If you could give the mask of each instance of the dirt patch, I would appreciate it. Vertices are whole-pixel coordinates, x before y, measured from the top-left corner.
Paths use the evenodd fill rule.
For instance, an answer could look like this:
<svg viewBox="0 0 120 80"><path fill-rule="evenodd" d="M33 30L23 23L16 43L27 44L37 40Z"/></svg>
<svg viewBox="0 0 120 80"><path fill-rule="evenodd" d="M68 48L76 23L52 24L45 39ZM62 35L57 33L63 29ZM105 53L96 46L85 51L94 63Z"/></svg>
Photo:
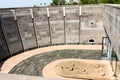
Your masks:
<svg viewBox="0 0 120 80"><path fill-rule="evenodd" d="M109 63L108 61L91 60L80 59L60 59L62 60L58 60L52 63L50 63L50 65L49 65L48 64L46 68L48 68L48 66L49 66L49 72L51 70L55 69L53 70L55 71L51 71L54 72L55 75L59 75L59 76L67 78L82 79L86 79L101 80L113 80L113 76L112 78L113 73ZM50 67L52 64L52 67L53 69L50 69ZM46 72L45 76L47 74Z"/></svg>

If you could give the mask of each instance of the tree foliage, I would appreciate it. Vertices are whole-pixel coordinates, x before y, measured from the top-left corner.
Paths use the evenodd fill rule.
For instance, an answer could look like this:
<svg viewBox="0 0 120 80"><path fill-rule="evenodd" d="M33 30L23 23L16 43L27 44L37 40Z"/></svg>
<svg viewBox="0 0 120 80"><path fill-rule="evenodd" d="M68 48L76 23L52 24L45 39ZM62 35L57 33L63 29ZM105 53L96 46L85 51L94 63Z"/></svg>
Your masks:
<svg viewBox="0 0 120 80"><path fill-rule="evenodd" d="M119 4L120 4L120 0L117 0L116 3Z"/></svg>
<svg viewBox="0 0 120 80"><path fill-rule="evenodd" d="M68 0L70 1L66 3L66 0L52 0L51 6L52 4L52 6L63 5L71 5L84 4L98 4L105 3L116 4L120 4L120 0L78 0L78 2L76 2L73 0Z"/></svg>
<svg viewBox="0 0 120 80"><path fill-rule="evenodd" d="M82 4L97 4L98 2L98 0L79 0L79 3Z"/></svg>
<svg viewBox="0 0 120 80"><path fill-rule="evenodd" d="M69 0L69 4L67 5L77 5L79 3L74 1L75 0Z"/></svg>
<svg viewBox="0 0 120 80"><path fill-rule="evenodd" d="M66 3L66 1L64 0L52 0L52 1L51 5L54 6L61 5L65 5Z"/></svg>
<svg viewBox="0 0 120 80"><path fill-rule="evenodd" d="M120 0L99 0L99 3L106 3L115 4L119 4L120 2Z"/></svg>
<svg viewBox="0 0 120 80"><path fill-rule="evenodd" d="M69 0L69 4L73 4L74 0Z"/></svg>
<svg viewBox="0 0 120 80"><path fill-rule="evenodd" d="M72 6L73 5L77 5L78 3L77 2L73 2Z"/></svg>
<svg viewBox="0 0 120 80"><path fill-rule="evenodd" d="M120 0L79 0L79 3L82 4L96 4L105 3L116 4L120 4Z"/></svg>

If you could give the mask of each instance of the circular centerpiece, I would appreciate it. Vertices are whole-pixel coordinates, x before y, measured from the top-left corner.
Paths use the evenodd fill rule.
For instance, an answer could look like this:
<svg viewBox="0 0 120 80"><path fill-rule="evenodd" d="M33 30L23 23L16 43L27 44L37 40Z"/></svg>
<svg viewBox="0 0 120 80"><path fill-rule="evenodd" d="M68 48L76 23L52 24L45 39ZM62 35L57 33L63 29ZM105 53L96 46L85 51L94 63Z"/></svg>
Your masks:
<svg viewBox="0 0 120 80"><path fill-rule="evenodd" d="M55 76L58 77L70 78L79 79L88 79L103 80L110 80L110 75L109 77L110 73L109 75L109 69L110 69L108 65L107 67L108 62L95 60L91 60L79 59L60 59L62 60L57 60L47 65L43 70L43 75L47 77ZM51 69L52 71L52 72L50 71Z"/></svg>

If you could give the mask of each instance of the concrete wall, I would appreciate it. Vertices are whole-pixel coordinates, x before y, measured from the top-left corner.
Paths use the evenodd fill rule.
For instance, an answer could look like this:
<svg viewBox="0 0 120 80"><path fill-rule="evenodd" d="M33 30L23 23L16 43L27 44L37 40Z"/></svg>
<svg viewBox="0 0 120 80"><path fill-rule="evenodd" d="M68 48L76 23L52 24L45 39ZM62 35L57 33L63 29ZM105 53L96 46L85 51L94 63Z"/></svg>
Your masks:
<svg viewBox="0 0 120 80"><path fill-rule="evenodd" d="M81 27L80 38L80 42L83 43L87 43L89 39L95 39L93 40L97 43L101 43L102 39L101 41L101 36L104 36L105 32L104 34L103 23L103 6L102 8L99 6L86 6L82 7L83 12L82 10L81 23Z"/></svg>
<svg viewBox="0 0 120 80"><path fill-rule="evenodd" d="M51 44L50 43L50 32L48 22L47 12L46 8L33 8L34 18L35 27L34 25L35 29L36 27L36 32L38 44L38 46L43 46Z"/></svg>
<svg viewBox="0 0 120 80"><path fill-rule="evenodd" d="M12 13L7 11L5 11L5 13L1 15L0 22L1 20L1 29L3 32L4 38L5 36L6 43L11 54L13 54L22 50L22 47L20 37L18 32L16 23L13 17L12 18Z"/></svg>
<svg viewBox="0 0 120 80"><path fill-rule="evenodd" d="M24 48L25 49L33 48L36 47L35 33L34 30L33 22L31 16L29 8L28 10L24 9L16 9L15 12L16 12L17 22L19 28L20 34L21 35Z"/></svg>
<svg viewBox="0 0 120 80"><path fill-rule="evenodd" d="M57 7L41 7L23 8L18 8L4 9L0 9L1 31L2 30L5 36L5 39L8 46L8 50L10 51L10 54L14 54L17 52L25 50L30 50L28 49L39 47L52 45L61 44L77 44L88 43L89 39L94 39L96 44L101 43L102 37L105 35L103 25L103 6L101 5L92 5L90 6L82 6L82 15L79 15L80 10L79 8L80 6L71 6ZM16 13L12 12L11 10L14 10L15 12ZM33 13L33 17L31 16ZM32 10L32 11L30 10L31 8ZM64 15L65 12L65 17ZM64 9L65 7L65 11Z"/></svg>
<svg viewBox="0 0 120 80"><path fill-rule="evenodd" d="M50 24L51 32L52 44L63 44L64 42L64 21L63 12L63 8L61 7L56 7L58 8L53 7L53 8L48 9L50 10Z"/></svg>
<svg viewBox="0 0 120 80"><path fill-rule="evenodd" d="M105 5L104 16L104 26L108 35L109 39L110 38L112 45L112 46L114 49L114 50L116 53L119 59L120 59L120 6L118 5Z"/></svg>
<svg viewBox="0 0 120 80"><path fill-rule="evenodd" d="M79 31L80 31L79 28L79 7L77 6L75 7L66 7L66 11L64 12L66 12L65 21L65 27L66 39L66 43L79 43L79 34L80 36Z"/></svg>
<svg viewBox="0 0 120 80"><path fill-rule="evenodd" d="M5 41L4 36L1 29L0 30L0 59L1 59L5 58L9 56L9 54L6 42Z"/></svg>

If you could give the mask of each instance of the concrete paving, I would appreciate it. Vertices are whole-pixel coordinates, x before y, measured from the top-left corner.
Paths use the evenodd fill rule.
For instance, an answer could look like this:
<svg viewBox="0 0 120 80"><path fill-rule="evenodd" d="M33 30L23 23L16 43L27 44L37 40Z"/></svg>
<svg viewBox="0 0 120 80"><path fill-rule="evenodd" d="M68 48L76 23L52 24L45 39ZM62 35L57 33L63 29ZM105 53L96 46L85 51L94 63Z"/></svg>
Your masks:
<svg viewBox="0 0 120 80"><path fill-rule="evenodd" d="M40 48L36 49L21 53L20 54L10 58L4 62L4 63L1 68L1 72L4 73L8 73L12 68L25 59L29 58L30 57L35 55L44 53L50 51L58 50L67 49L71 49L86 50L101 50L101 45L58 45L60 46L55 46Z"/></svg>
<svg viewBox="0 0 120 80"><path fill-rule="evenodd" d="M72 58L83 59L89 59L100 60L101 58L101 45L58 45L60 46L55 46L40 48L28 51L21 53L20 54L10 58L7 60L6 60L1 69L1 72L4 73L18 74L34 76L43 76L42 71L45 66L49 63L56 60L69 58L74 59Z"/></svg>

